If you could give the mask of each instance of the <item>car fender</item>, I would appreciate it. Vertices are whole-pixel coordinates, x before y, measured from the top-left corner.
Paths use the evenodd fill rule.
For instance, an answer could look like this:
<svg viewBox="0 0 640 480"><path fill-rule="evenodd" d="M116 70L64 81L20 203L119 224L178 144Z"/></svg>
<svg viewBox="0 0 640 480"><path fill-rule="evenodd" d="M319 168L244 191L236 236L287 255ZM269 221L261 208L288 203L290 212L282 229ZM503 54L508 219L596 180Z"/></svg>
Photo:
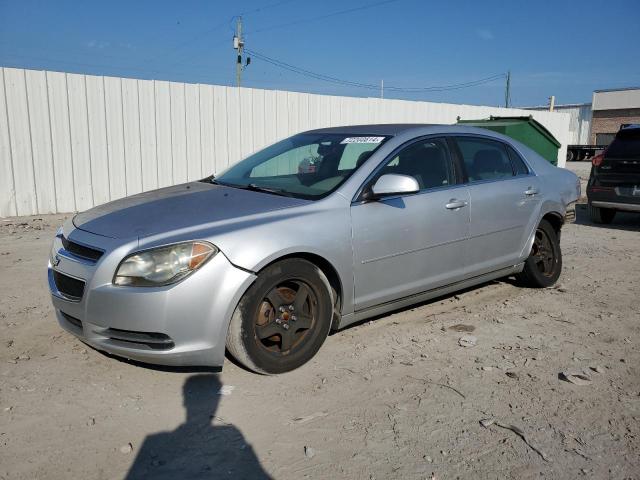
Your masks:
<svg viewBox="0 0 640 480"><path fill-rule="evenodd" d="M211 240L235 267L257 274L267 266L280 259L297 255L304 257L317 256L334 270L341 286L341 313L353 312L353 255L351 239L351 220L348 201L337 195L330 203L317 204L313 210L299 214L273 215L270 222L251 223L245 228L212 235Z"/></svg>

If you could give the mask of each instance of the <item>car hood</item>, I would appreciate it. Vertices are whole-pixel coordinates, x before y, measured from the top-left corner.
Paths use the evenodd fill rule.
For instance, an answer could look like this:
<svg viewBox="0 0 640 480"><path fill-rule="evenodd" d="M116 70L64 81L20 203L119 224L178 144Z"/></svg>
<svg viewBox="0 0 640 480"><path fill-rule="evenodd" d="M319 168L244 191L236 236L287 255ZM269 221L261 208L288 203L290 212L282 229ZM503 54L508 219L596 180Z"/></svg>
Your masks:
<svg viewBox="0 0 640 480"><path fill-rule="evenodd" d="M305 204L304 200L201 182L193 182L147 192L124 198L99 206L78 214L73 219L73 223L76 228L95 234L111 238L141 238L165 233L202 224L210 225L214 223Z"/></svg>

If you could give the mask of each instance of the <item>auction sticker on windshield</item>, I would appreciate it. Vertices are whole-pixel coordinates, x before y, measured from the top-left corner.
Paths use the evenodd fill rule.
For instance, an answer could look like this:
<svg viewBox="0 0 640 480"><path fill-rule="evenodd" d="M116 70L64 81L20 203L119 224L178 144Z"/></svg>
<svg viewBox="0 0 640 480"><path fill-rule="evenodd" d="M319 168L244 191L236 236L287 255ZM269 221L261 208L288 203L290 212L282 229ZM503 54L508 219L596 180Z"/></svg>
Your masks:
<svg viewBox="0 0 640 480"><path fill-rule="evenodd" d="M366 144L377 144L382 142L385 137L374 137L368 136L370 137L348 137L342 140L341 144L361 143Z"/></svg>

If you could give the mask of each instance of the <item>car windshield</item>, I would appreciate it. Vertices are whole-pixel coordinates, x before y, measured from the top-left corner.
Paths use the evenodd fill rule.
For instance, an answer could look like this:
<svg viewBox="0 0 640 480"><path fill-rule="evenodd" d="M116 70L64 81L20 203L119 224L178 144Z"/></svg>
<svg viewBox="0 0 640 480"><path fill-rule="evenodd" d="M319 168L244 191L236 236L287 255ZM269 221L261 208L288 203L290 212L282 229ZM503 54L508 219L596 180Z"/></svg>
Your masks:
<svg viewBox="0 0 640 480"><path fill-rule="evenodd" d="M317 199L328 195L340 186L388 137L340 134L306 133L290 137L252 155L226 170L212 181L219 184L234 187L262 191L269 193L309 199Z"/></svg>

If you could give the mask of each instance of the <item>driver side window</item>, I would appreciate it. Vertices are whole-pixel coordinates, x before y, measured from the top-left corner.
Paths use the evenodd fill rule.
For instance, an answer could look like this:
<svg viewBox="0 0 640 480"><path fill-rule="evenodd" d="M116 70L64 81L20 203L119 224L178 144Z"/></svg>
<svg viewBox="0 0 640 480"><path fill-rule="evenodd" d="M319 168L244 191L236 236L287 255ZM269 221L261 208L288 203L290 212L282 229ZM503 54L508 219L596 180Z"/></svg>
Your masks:
<svg viewBox="0 0 640 480"><path fill-rule="evenodd" d="M430 138L416 142L404 148L383 167L381 174L398 174L411 176L416 179L421 191L455 184L451 158L445 139L434 139Z"/></svg>

